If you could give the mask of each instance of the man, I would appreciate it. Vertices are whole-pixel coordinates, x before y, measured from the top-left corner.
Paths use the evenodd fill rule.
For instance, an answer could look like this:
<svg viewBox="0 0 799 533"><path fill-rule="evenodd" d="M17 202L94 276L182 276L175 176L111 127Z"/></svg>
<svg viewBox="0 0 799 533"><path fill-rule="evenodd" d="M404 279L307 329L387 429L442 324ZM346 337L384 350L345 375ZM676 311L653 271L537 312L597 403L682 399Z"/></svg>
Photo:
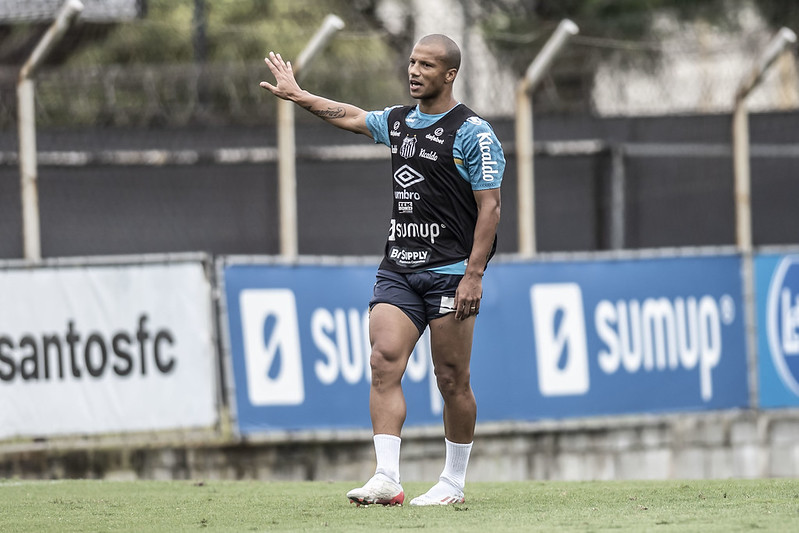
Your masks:
<svg viewBox="0 0 799 533"><path fill-rule="evenodd" d="M399 474L400 435L407 411L400 381L414 347L426 327L430 327L431 351L438 387L444 401L443 416L446 451L445 466L438 483L425 494L413 499L410 505L444 505L464 502L465 474L472 445L476 416L476 403L470 384L470 362L473 331L482 296L482 276L496 245L496 231L500 216L500 189L505 163L501 146L489 124L453 98L453 86L460 64L460 49L445 35L434 34L422 38L413 48L408 65L409 89L418 106L396 106L372 113L301 90L294 77L291 64L272 52L265 60L276 81L259 84L279 98L292 101L339 128L368 136L391 148L394 183L393 212L384 257L379 268L370 307L371 376L370 409L377 463L375 474L364 486L348 492L349 501L359 504L402 505L405 497Z"/></svg>

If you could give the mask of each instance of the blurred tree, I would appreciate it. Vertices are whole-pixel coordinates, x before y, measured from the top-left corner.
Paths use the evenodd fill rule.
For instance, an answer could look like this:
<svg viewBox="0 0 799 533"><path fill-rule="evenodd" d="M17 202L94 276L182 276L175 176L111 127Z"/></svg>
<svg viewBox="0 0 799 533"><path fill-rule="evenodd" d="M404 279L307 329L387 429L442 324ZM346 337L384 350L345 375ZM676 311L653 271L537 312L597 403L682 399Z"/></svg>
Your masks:
<svg viewBox="0 0 799 533"><path fill-rule="evenodd" d="M103 42L88 45L71 56L69 64L148 64L190 62L198 55L197 46L207 47L199 56L208 62L253 60L262 58L271 48L280 49L290 56L298 53L328 13L335 13L347 22L347 33L366 37L365 33L372 32L372 37L379 41L372 19L363 16L359 7L360 3L336 0L147 0L147 16L139 20L116 25ZM364 47L361 52L367 54L372 53L372 47ZM330 46L338 46L335 40Z"/></svg>
<svg viewBox="0 0 799 533"><path fill-rule="evenodd" d="M580 26L582 35L610 39L636 41L650 41L654 46L656 39L650 35L654 15L671 15L678 21L703 21L713 26L733 30L740 28L739 14L748 7L754 7L775 30L785 24L799 27L799 2L780 0L665 0L482 0L478 3L481 14L482 27L487 40L499 52L513 50L514 67L521 72L535 56L556 25L564 18L570 18ZM519 44L538 45L527 47L527 53L519 53Z"/></svg>
<svg viewBox="0 0 799 533"><path fill-rule="evenodd" d="M383 37L383 33L370 16L362 11L363 3L341 0L147 0L147 15L141 19L115 26L102 42L88 43L73 52L66 64L71 67L142 68L160 68L175 65L175 77L181 70L177 65L196 64L200 74L186 73L197 78L197 97L204 108L208 98L217 100L217 106L240 106L241 102L230 101L247 93L249 85L269 75L262 61L270 50L280 52L287 58L296 57L316 31L327 14L333 13L345 20L346 26L321 52L313 67L313 75L303 80L308 89L371 107L399 101L404 94L394 82L395 51ZM229 80L210 79L210 69L218 69L222 66L229 68ZM187 84L182 80L162 80L162 84ZM342 77L341 71L351 72L352 76Z"/></svg>
<svg viewBox="0 0 799 533"><path fill-rule="evenodd" d="M141 0L147 4L142 18L118 24L78 23L48 61L48 67L64 64L59 83L41 80L38 101L42 111L42 124L76 123L125 125L182 124L189 122L261 122L270 118L272 107L256 82L269 75L261 60L271 49L295 58L329 12L339 15L348 24L320 54L304 84L307 89L373 109L410 100L401 81L414 35L414 9L422 3L405 0ZM564 52L544 89L549 92L552 110L588 110L595 69L607 50L593 45L597 40L638 48L643 53L629 54L630 60L656 66L660 42L652 29L656 14L671 14L675 21L703 21L709 26L734 31L742 25L740 13L756 9L773 28L785 25L799 30L799 0L452 0L462 4L467 22L475 24L496 56L515 73L521 74L562 18L572 18L582 29L578 40ZM19 24L0 27L0 127L12 123L15 104L13 82L16 70L46 28L47 24ZM64 79L72 83L72 91L63 91Z"/></svg>

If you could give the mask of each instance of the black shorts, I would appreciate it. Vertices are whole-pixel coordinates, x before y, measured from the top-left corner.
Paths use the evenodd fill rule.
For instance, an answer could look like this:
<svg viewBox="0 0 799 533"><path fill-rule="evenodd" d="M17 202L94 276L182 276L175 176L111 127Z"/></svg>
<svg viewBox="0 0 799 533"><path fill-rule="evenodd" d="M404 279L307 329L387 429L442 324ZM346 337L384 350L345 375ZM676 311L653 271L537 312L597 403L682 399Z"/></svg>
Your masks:
<svg viewBox="0 0 799 533"><path fill-rule="evenodd" d="M430 271L423 271L404 274L382 269L377 271L373 295L369 305L370 310L376 303L389 303L399 308L411 319L422 334L430 321L455 311L454 306L454 301L456 290L463 276L450 274L443 274Z"/></svg>

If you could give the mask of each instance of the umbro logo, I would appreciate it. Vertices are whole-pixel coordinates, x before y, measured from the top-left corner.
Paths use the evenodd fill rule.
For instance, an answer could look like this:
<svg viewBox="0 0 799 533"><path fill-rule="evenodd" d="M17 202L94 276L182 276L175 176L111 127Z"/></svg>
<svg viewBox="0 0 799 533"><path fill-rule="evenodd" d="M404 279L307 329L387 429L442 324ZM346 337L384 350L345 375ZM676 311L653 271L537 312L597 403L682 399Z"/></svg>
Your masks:
<svg viewBox="0 0 799 533"><path fill-rule="evenodd" d="M402 165L394 174L394 179L401 187L406 188L412 185L420 182L424 180L424 176L407 165Z"/></svg>

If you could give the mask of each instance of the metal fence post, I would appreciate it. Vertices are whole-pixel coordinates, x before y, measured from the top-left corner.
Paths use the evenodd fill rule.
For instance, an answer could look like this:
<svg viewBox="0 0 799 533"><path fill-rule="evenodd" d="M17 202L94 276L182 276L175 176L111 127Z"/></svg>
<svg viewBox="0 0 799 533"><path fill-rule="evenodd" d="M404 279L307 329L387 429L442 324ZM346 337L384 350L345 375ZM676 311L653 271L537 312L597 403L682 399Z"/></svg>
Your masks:
<svg viewBox="0 0 799 533"><path fill-rule="evenodd" d="M35 88L33 78L37 69L84 8L83 4L78 0L68 0L63 5L52 23L20 70L17 86L20 183L21 192L24 258L33 261L40 261L41 255L40 220L38 198L38 177L35 114Z"/></svg>
<svg viewBox="0 0 799 533"><path fill-rule="evenodd" d="M277 106L278 181L278 193L280 236L280 255L288 259L295 259L298 254L298 238L296 180L296 157L294 119L294 103L278 99ZM306 70L312 58L321 50L333 35L344 27L344 22L337 16L329 14L324 20L319 29L311 39L292 66L298 81Z"/></svg>
<svg viewBox="0 0 799 533"><path fill-rule="evenodd" d="M611 206L610 243L611 249L616 250L624 249L626 242L625 220L626 218L626 176L624 156L624 147L620 145L611 146Z"/></svg>
<svg viewBox="0 0 799 533"><path fill-rule="evenodd" d="M751 202L751 187L748 115L746 105L747 97L760 82L763 75L783 51L798 40L793 30L783 27L769 43L753 68L742 81L736 93L733 117L733 158L735 190L736 240L737 249L742 256L742 275L745 316L750 391L750 406L755 407L759 406L757 363L756 314L754 296L754 280Z"/></svg>
<svg viewBox="0 0 799 533"><path fill-rule="evenodd" d="M518 251L521 256L532 257L536 252L536 239L534 189L534 173L533 154L534 150L532 93L552 63L555 57L566 43L568 39L579 32L578 26L570 20L564 19L528 68L524 77L517 86L515 117L518 184L517 198L518 206Z"/></svg>

